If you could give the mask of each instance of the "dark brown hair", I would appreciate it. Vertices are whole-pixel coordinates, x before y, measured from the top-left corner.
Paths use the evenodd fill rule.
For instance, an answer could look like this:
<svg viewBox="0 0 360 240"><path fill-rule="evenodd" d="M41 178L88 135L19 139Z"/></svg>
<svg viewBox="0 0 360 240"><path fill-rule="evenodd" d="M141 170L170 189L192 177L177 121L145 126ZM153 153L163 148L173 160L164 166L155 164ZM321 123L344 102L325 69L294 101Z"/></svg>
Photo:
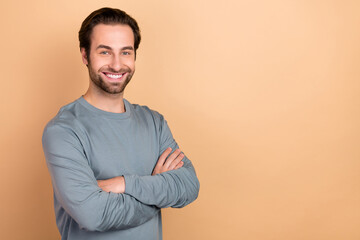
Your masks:
<svg viewBox="0 0 360 240"><path fill-rule="evenodd" d="M130 26L133 32L134 36L134 44L135 54L139 46L141 38L140 31L137 23L135 19L134 19L125 12L119 9L109 8L102 8L93 12L83 21L78 35L80 44L80 49L85 47L87 58L89 61L90 47L91 43L90 38L93 28L98 24L121 24Z"/></svg>

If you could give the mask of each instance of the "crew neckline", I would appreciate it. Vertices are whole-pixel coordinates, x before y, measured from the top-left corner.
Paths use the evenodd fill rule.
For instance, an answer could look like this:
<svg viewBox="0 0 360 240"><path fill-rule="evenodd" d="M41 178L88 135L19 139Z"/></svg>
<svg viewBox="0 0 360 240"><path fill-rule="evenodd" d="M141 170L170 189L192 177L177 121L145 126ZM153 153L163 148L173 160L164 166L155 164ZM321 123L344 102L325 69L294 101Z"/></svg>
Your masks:
<svg viewBox="0 0 360 240"><path fill-rule="evenodd" d="M131 104L125 99L123 99L124 102L125 112L121 113L116 113L105 111L95 107L85 100L83 96L81 96L78 100L79 103L87 109L97 114L97 115L109 118L118 119L123 119L127 118L131 116Z"/></svg>

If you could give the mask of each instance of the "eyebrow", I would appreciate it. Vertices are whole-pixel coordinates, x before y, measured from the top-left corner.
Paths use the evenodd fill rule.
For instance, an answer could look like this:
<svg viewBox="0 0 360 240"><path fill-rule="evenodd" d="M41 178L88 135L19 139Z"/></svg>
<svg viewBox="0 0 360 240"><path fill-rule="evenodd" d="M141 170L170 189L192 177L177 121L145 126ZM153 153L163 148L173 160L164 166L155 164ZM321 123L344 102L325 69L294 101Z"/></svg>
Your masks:
<svg viewBox="0 0 360 240"><path fill-rule="evenodd" d="M101 44L95 49L104 48L109 50L113 50L112 49L111 47L106 45ZM135 49L131 46L126 46L122 48L120 49L122 50L133 50Z"/></svg>

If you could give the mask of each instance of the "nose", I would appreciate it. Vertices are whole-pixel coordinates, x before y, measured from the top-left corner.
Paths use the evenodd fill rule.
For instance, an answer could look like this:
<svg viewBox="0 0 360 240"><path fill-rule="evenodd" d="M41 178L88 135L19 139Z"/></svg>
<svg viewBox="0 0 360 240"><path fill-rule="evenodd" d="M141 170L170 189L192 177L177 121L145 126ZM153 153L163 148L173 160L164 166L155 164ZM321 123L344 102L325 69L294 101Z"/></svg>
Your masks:
<svg viewBox="0 0 360 240"><path fill-rule="evenodd" d="M118 56L114 54L109 65L109 66L113 71L118 72L119 72L122 67L123 64L122 63L120 56Z"/></svg>

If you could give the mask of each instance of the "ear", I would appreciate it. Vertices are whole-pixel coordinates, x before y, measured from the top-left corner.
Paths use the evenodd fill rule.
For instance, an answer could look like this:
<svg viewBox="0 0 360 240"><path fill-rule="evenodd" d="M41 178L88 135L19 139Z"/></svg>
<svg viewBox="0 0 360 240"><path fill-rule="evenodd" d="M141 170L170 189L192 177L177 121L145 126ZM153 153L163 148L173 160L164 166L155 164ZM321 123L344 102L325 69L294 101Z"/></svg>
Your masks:
<svg viewBox="0 0 360 240"><path fill-rule="evenodd" d="M88 65L88 61L86 52L85 48L81 48L80 50L81 52L82 60L85 65Z"/></svg>

